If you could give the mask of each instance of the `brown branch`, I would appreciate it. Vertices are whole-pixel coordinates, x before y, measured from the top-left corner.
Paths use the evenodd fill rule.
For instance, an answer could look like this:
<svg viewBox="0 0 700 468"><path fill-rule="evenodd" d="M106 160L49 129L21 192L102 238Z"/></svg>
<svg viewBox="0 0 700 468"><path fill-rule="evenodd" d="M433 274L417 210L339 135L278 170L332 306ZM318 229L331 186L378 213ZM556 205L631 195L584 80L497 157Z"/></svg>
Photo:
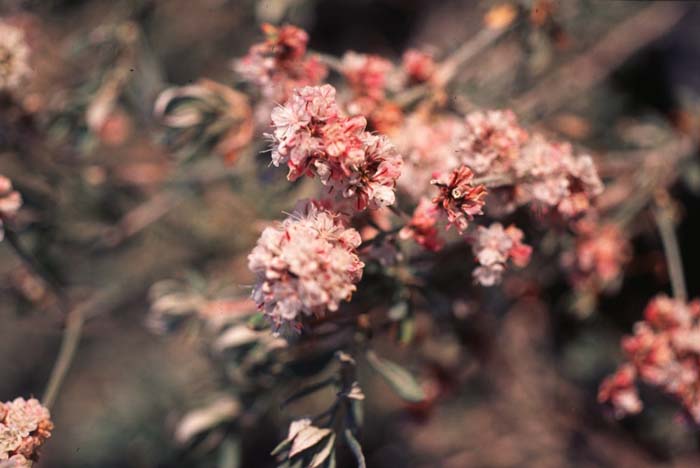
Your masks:
<svg viewBox="0 0 700 468"><path fill-rule="evenodd" d="M675 232L675 227L669 204L668 194L664 193L663 196L657 196L656 205L654 209L654 216L661 238L668 269L673 295L675 299L683 302L687 302L687 293L680 250Z"/></svg>

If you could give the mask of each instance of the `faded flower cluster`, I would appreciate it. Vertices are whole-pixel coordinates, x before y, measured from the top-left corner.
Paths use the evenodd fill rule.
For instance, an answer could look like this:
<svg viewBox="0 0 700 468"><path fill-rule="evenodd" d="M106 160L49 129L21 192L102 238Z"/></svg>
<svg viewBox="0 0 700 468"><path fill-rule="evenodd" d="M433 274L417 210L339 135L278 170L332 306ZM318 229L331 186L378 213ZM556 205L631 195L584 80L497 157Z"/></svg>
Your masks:
<svg viewBox="0 0 700 468"><path fill-rule="evenodd" d="M361 116L347 118L341 115L335 99L335 88L329 85L297 89L287 103L274 109L272 113L273 132L271 136L273 142L272 159L274 165L286 164L289 168L288 179L294 180L304 175L316 176L338 200L351 200L358 211L394 204L396 181L401 173L402 159L387 137L365 132L366 120Z"/></svg>
<svg viewBox="0 0 700 468"><path fill-rule="evenodd" d="M38 458L38 450L51 435L53 427L48 409L42 406L38 400L32 399L17 398L12 401L0 403L0 465L19 468L30 467L32 462Z"/></svg>
<svg viewBox="0 0 700 468"><path fill-rule="evenodd" d="M4 223L5 221L13 218L22 205L22 199L20 193L14 190L11 181L6 177L0 174L0 242L4 237Z"/></svg>
<svg viewBox="0 0 700 468"><path fill-rule="evenodd" d="M644 313L644 320L635 324L633 335L625 337L622 341L622 346L627 362L601 384L598 396L599 401L611 405L617 417L639 412L642 408L635 385L637 380L651 386L656 387L680 401L687 413L696 423L700 423L700 301L697 300L687 303L670 298L664 295L659 295L650 301Z"/></svg>
<svg viewBox="0 0 700 468"><path fill-rule="evenodd" d="M503 273L509 258L517 267L524 267L529 261L532 248L522 242L524 236L522 231L513 225L505 228L499 223L494 223L487 228L479 225L476 236L472 247L479 266L472 272L476 282L484 286L492 286L500 282Z"/></svg>
<svg viewBox="0 0 700 468"><path fill-rule="evenodd" d="M30 50L25 40L24 32L20 29L0 20L0 91L5 90L15 90L31 72L29 61Z"/></svg>
<svg viewBox="0 0 700 468"><path fill-rule="evenodd" d="M323 316L328 311L337 311L341 301L349 299L356 288L355 284L361 279L364 265L355 252L361 241L358 231L343 225L337 215L321 207L316 202L300 202L296 210L278 226L266 228L248 258L249 269L256 275L256 283L251 296L277 329L282 327L300 330L303 316Z"/></svg>
<svg viewBox="0 0 700 468"><path fill-rule="evenodd" d="M235 62L234 68L243 78L259 87L264 97L272 102L285 102L291 95L295 88L319 83L327 76L327 67L316 57L307 55L308 34L303 30L291 25L285 25L278 28L266 23L262 28L266 38L264 42L253 45L246 56Z"/></svg>

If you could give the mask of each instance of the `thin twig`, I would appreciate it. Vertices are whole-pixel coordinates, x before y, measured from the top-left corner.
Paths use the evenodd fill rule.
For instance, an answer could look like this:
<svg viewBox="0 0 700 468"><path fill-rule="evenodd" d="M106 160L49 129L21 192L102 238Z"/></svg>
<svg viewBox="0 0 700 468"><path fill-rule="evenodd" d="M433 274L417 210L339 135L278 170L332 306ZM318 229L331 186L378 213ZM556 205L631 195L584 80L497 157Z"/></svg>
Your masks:
<svg viewBox="0 0 700 468"><path fill-rule="evenodd" d="M661 203L657 199L657 203L653 211L656 222L662 241L674 298L683 302L687 301L687 293L680 250L675 232L675 228L672 216L667 202Z"/></svg>

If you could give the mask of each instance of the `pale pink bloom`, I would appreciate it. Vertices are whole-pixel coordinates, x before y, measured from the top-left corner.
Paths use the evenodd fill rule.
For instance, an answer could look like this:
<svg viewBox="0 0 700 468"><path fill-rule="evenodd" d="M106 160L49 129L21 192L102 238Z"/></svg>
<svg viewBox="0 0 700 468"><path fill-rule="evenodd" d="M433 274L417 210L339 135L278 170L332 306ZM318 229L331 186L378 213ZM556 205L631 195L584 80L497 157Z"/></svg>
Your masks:
<svg viewBox="0 0 700 468"><path fill-rule="evenodd" d="M472 186L473 173L467 166L461 166L449 173L432 180L431 183L438 188L439 193L432 201L448 219L448 228L454 224L460 233L464 232L474 216L481 215L487 190L483 185Z"/></svg>
<svg viewBox="0 0 700 468"><path fill-rule="evenodd" d="M13 218L22 205L22 199L20 193L14 190L11 181L6 177L0 174L0 242L4 237L4 229L3 231L4 222Z"/></svg>
<svg viewBox="0 0 700 468"><path fill-rule="evenodd" d="M16 90L24 81L31 71L29 64L29 58L30 50L25 40L24 33L22 30L7 23L0 21L0 90Z"/></svg>
<svg viewBox="0 0 700 468"><path fill-rule="evenodd" d="M361 242L359 233L351 228L346 228L340 221L337 215L312 202L301 202L295 211L279 226L266 228L248 258L249 268L258 277L251 296L277 329L281 327L299 329L304 316L323 316L328 311L333 312L337 311L341 301L349 299L362 275L364 264L359 260L356 251Z"/></svg>
<svg viewBox="0 0 700 468"><path fill-rule="evenodd" d="M499 282L508 260L512 260L515 265L520 267L525 266L529 261L532 248L522 243L523 235L522 231L514 226L510 226L506 229L499 223L494 223L487 228L482 226L478 227L477 234L472 247L477 261L480 265L472 272L476 282L484 286L491 286Z"/></svg>
<svg viewBox="0 0 700 468"><path fill-rule="evenodd" d="M459 119L448 116L441 117L433 121L428 121L419 115L415 114L406 119L403 127L397 134L395 138L398 149L404 158L404 165L401 176L398 181L399 188L416 200L428 194L431 188L430 182L437 174L446 173L459 165L459 160L456 155L456 149L464 127L463 123Z"/></svg>
<svg viewBox="0 0 700 468"><path fill-rule="evenodd" d="M351 200L355 211L394 204L396 181L401 173L402 159L394 147L386 137L365 132L366 120L359 116L349 118L341 116L335 101L335 90L330 84L319 87L307 87L298 89L286 104L275 109L272 115L273 131L271 138L273 143L272 160L275 165L286 164L289 168L288 179L293 180L305 175L317 176L338 201Z"/></svg>
<svg viewBox="0 0 700 468"><path fill-rule="evenodd" d="M51 434L53 427L48 409L42 406L38 400L34 399L25 400L21 397L9 402L0 403L0 461L13 462L9 466L26 466L21 464L23 461L36 459L38 455L38 449Z"/></svg>
<svg viewBox="0 0 700 468"><path fill-rule="evenodd" d="M651 300L644 313L644 320L634 325L634 335L625 337L622 341L622 347L628 361L618 373L604 382L599 393L599 401L612 403L621 415L631 411L621 406L625 401L615 401L616 387L631 387L632 382L626 383L635 377L649 385L657 387L664 392L678 399L696 423L700 423L700 344L700 300L686 303L660 295ZM626 376L630 377L624 381L625 385L610 383L618 381Z"/></svg>
<svg viewBox="0 0 700 468"><path fill-rule="evenodd" d="M433 76L436 69L436 65L433 57L431 54L415 49L407 49L402 56L402 68L409 81L416 83L422 83L430 80Z"/></svg>
<svg viewBox="0 0 700 468"><path fill-rule="evenodd" d="M590 200L602 192L603 187L590 156L575 156L570 144L550 142L537 133L521 148L520 157L514 162L515 174L519 181L517 188L518 200L520 204L533 203L535 207L548 208L555 208L564 216L570 217L580 214L589 208Z"/></svg>
<svg viewBox="0 0 700 468"><path fill-rule="evenodd" d="M476 111L469 114L465 117L465 130L459 144L459 154L463 164L467 165L477 175L488 173L492 175L494 171L501 173L508 171L519 155L520 148L528 139L528 133L519 126L515 114L511 111Z"/></svg>
<svg viewBox="0 0 700 468"><path fill-rule="evenodd" d="M394 70L391 62L377 55L364 54L348 51L343 56L341 62L341 68L345 78L356 96L366 96L376 101L384 100L385 92L390 73Z"/></svg>
<svg viewBox="0 0 700 468"><path fill-rule="evenodd" d="M317 57L307 57L308 34L295 26L285 25L278 28L265 23L262 28L266 36L266 40L251 47L247 55L234 63L234 69L246 80L258 86L264 97L273 102L285 102L291 95L294 89L300 87L319 84L327 76L327 70Z"/></svg>

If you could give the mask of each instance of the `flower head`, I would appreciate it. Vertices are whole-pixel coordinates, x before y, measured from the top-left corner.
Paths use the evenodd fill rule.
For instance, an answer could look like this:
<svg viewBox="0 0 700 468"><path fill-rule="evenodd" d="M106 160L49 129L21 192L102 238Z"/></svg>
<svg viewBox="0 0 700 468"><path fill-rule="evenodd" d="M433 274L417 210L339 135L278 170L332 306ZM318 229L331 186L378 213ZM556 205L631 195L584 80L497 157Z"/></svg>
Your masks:
<svg viewBox="0 0 700 468"><path fill-rule="evenodd" d="M324 79L327 73L326 67L315 57L306 57L308 38L308 33L294 26L285 25L278 28L266 23L262 28L266 36L265 41L252 46L246 56L235 62L234 69L246 80L260 87L263 95L269 100L277 102L285 102L295 88L318 84Z"/></svg>
<svg viewBox="0 0 700 468"><path fill-rule="evenodd" d="M29 48L25 40L23 30L0 21L0 90L13 90L17 88L29 74L31 70L29 66Z"/></svg>
<svg viewBox="0 0 700 468"><path fill-rule="evenodd" d="M278 226L266 228L248 258L249 268L256 276L257 280L251 296L277 329L284 327L299 329L303 316L321 316L338 310L341 301L347 300L356 289L355 285L361 278L364 265L356 254L356 249L361 243L360 234L355 230L344 226L337 215L321 207L317 203L308 201L300 203L295 211Z"/></svg>
<svg viewBox="0 0 700 468"><path fill-rule="evenodd" d="M519 126L515 114L511 111L475 111L465 116L465 131L459 143L459 153L463 164L467 165L474 173L479 174L496 171L503 172L509 169L519 154L520 148L528 139L528 133Z"/></svg>
<svg viewBox="0 0 700 468"><path fill-rule="evenodd" d="M318 177L325 186L341 200L353 200L356 211L394 204L394 190L402 165L402 158L386 137L365 132L366 120L362 117L343 117L340 113L335 100L335 90L330 84L319 87L308 87L297 89L287 103L274 109L272 113L273 132L271 138L273 143L272 160L275 165L286 164L289 168L288 179L293 180L305 175Z"/></svg>
<svg viewBox="0 0 700 468"><path fill-rule="evenodd" d="M523 234L521 230L512 225L504 229L500 223L494 223L487 228L479 225L473 247L476 259L480 266L475 269L473 273L476 282L484 286L491 286L499 282L509 259L518 267L524 267L529 261L532 248L522 242Z"/></svg>
<svg viewBox="0 0 700 468"><path fill-rule="evenodd" d="M384 99L388 78L393 69L392 63L382 57L375 55L362 54L350 51L345 53L342 59L341 67L344 75L348 83L353 90L356 96L365 96L376 101L380 101Z"/></svg>
<svg viewBox="0 0 700 468"><path fill-rule="evenodd" d="M472 185L473 173L467 166L461 166L449 173L431 181L440 191L433 201L447 217L449 222L448 227L454 224L460 233L466 230L468 223L476 215L481 215L487 190L483 185Z"/></svg>
<svg viewBox="0 0 700 468"><path fill-rule="evenodd" d="M0 404L0 462L5 461L12 462L18 467L30 465L29 460L37 460L39 447L51 436L52 424L49 411L36 399L17 398L17 399Z"/></svg>
<svg viewBox="0 0 700 468"><path fill-rule="evenodd" d="M412 218L406 226L402 228L399 234L402 239L412 239L418 244L430 251L437 251L441 249L444 243L439 236L439 232L437 228L440 212L438 207L427 198L422 198L414 211Z"/></svg>
<svg viewBox="0 0 700 468"><path fill-rule="evenodd" d="M429 81L433 76L437 68L433 57L431 54L415 49L409 49L402 55L402 67L404 72L410 81L417 83L421 83Z"/></svg>

